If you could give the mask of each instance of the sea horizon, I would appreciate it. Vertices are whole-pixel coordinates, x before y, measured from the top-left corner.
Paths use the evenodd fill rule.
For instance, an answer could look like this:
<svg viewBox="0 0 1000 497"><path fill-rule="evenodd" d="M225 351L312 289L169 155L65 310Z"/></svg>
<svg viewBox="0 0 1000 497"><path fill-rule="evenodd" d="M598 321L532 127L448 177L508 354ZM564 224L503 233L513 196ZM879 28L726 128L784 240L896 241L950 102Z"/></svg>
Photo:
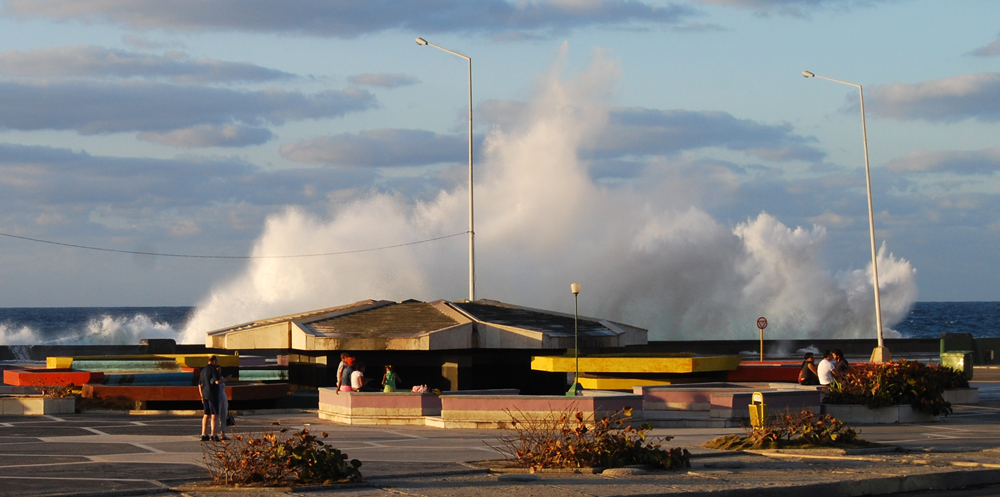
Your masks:
<svg viewBox="0 0 1000 497"><path fill-rule="evenodd" d="M60 307L41 306L37 307L0 307L0 345L81 344L129 345L150 338L171 338L183 343L180 339L197 306L106 306ZM888 327L885 338L908 338L938 338L941 333L971 333L975 338L1000 337L1000 301L921 301L915 302L909 313L903 320ZM816 337L804 336L785 336L780 339L807 339Z"/></svg>

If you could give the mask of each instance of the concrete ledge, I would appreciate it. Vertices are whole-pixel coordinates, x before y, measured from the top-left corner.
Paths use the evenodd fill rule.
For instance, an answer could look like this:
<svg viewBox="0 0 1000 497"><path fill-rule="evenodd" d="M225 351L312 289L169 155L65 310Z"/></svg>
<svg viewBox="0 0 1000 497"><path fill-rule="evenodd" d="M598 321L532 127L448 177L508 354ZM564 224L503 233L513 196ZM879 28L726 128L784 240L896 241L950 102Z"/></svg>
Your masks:
<svg viewBox="0 0 1000 497"><path fill-rule="evenodd" d="M795 390L778 390L762 391L763 399L769 413L773 415L785 412L795 412L808 411L819 414L821 407L821 392L817 390ZM712 393L710 416L714 418L737 419L749 419L749 405L752 400L752 392L744 391L740 392L726 392Z"/></svg>
<svg viewBox="0 0 1000 497"><path fill-rule="evenodd" d="M642 397L637 395L619 394L617 395L587 396L523 396L441 395L442 406L441 417L446 422L478 423L508 423L512 420L509 412L523 419L538 420L557 417L560 413L568 411L580 411L587 417L603 417L628 407L632 408L632 418L642 419Z"/></svg>
<svg viewBox="0 0 1000 497"><path fill-rule="evenodd" d="M979 402L978 388L969 388L965 389L957 389L945 390L942 397L951 404L960 405L977 405Z"/></svg>
<svg viewBox="0 0 1000 497"><path fill-rule="evenodd" d="M20 416L27 415L40 415L71 414L75 412L75 397L55 398L49 398L38 396L8 396L4 397L0 397L0 414Z"/></svg>
<svg viewBox="0 0 1000 497"><path fill-rule="evenodd" d="M852 424L886 424L931 422L937 420L937 417L927 413L916 411L909 405L894 406L874 409L861 405L845 405L823 404L821 412L827 414L845 423Z"/></svg>
<svg viewBox="0 0 1000 497"><path fill-rule="evenodd" d="M440 397L432 393L394 392L389 393L379 392L340 392L331 388L319 388L319 409L321 413L331 416L364 417L382 416L397 418L420 416L438 416L441 412L441 402Z"/></svg>

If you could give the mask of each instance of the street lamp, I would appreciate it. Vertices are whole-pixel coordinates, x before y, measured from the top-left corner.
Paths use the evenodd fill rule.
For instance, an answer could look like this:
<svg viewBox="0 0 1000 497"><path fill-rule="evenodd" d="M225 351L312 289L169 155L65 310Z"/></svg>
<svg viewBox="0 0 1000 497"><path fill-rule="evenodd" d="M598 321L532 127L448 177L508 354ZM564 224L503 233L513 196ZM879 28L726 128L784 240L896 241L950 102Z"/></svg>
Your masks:
<svg viewBox="0 0 1000 497"><path fill-rule="evenodd" d="M578 295L580 291L580 283L571 283L571 291L574 295L574 331L575 341L574 345L575 357L575 371L574 382L566 394L568 396L573 396L582 395L583 388L579 382L579 344L578 321Z"/></svg>
<svg viewBox="0 0 1000 497"><path fill-rule="evenodd" d="M421 46L426 45L434 47L446 52L462 58L468 60L469 86L468 149L469 189L469 225L468 229L469 239L469 302L475 301L475 275L474 242L474 213L473 190L473 115L472 92L472 62L470 57L431 43L420 37L416 37L416 43Z"/></svg>
<svg viewBox="0 0 1000 497"><path fill-rule="evenodd" d="M873 281L878 345L874 350L870 358L870 362L883 362L891 360L891 353L888 348L884 346L880 302L880 295L878 279L877 258L870 174L864 104L863 90L860 84L853 83L818 75L808 71L803 71L802 75L807 78L819 78L859 88L864 151L867 192L870 235L871 255L873 267Z"/></svg>

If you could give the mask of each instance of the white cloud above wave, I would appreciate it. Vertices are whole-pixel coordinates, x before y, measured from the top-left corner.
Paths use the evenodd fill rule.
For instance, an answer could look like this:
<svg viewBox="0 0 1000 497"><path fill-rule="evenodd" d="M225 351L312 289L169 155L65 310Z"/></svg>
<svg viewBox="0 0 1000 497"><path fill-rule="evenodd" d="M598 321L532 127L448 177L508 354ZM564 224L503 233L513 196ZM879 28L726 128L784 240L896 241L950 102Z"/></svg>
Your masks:
<svg viewBox="0 0 1000 497"><path fill-rule="evenodd" d="M172 52L166 55L156 55L118 50L95 46L68 46L67 47L41 48L22 51L10 50L0 53L0 75L10 77L53 78L131 78L162 79L184 84L252 82L256 83L295 79L296 75L247 63L241 63L204 59L194 59L182 53Z"/></svg>
<svg viewBox="0 0 1000 497"><path fill-rule="evenodd" d="M398 29L437 33L448 32L484 33L501 37L544 36L590 26L641 27L679 24L698 13L688 5L631 0L543 1L521 2L502 0L440 0L433 2L401 2L389 0L371 0L360 2L348 0L304 0L290 3L265 0L220 0L208 3L191 0L164 2L153 0L7 0L3 6L3 15L19 19L38 18L118 23L137 29L167 29L189 31L207 31L228 30L250 32L296 34L325 37L346 38Z"/></svg>
<svg viewBox="0 0 1000 497"><path fill-rule="evenodd" d="M814 146L814 139L796 134L790 125L770 125L747 119L739 119L727 113L715 112L634 108L613 108L608 111L604 132L580 146L581 158L597 162L594 167L606 167L609 160L640 156L672 156L691 150L716 147L743 152L751 156L771 161L797 160L815 162L822 160L825 154ZM424 130L406 129L377 129L317 138L281 146L281 153L286 158L299 163L360 167L388 167L421 166L449 162L464 161L468 134L443 135ZM505 129L518 125L530 108L525 102L507 101L488 101L481 105L477 114L481 129ZM475 150L481 150L481 132ZM561 111L574 112L571 105Z"/></svg>

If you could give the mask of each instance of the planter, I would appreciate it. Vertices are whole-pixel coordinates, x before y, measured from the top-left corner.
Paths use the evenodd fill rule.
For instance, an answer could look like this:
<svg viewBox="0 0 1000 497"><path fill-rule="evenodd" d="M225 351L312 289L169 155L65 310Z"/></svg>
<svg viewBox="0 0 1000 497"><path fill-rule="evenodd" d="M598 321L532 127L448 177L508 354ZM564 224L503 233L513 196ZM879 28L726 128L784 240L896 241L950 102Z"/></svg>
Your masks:
<svg viewBox="0 0 1000 497"><path fill-rule="evenodd" d="M75 412L75 397L53 398L47 398L40 396L8 396L0 397L0 414L9 416L38 415L71 414Z"/></svg>
<svg viewBox="0 0 1000 497"><path fill-rule="evenodd" d="M862 405L850 405L822 404L821 413L829 415L847 424L884 424L929 422L935 421L936 417L930 414L914 410L910 405L902 405L871 409Z"/></svg>
<svg viewBox="0 0 1000 497"><path fill-rule="evenodd" d="M966 389L957 389L945 390L942 395L945 400L954 405L977 405L979 402L978 388L968 388Z"/></svg>

